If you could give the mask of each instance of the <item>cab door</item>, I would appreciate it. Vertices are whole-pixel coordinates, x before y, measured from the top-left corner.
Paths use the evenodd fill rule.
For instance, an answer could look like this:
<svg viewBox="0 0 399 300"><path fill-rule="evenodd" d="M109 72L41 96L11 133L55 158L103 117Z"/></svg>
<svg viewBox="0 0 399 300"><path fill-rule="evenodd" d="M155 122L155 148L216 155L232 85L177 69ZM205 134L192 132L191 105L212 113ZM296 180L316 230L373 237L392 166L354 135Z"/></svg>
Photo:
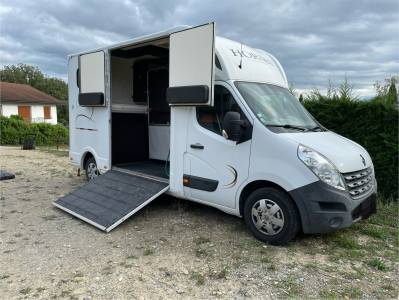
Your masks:
<svg viewBox="0 0 399 300"><path fill-rule="evenodd" d="M221 82L215 85L214 96L214 106L210 107L196 107L191 109L187 128L186 151L184 155L185 171L184 178L185 196L203 202L209 203L216 206L221 206L234 209L237 190L240 186L248 177L251 141L252 133L252 120L248 117L249 115L237 100L235 93L227 84ZM233 112L239 113L244 123L242 127L241 139L237 142L228 139L223 136L223 119L227 112Z"/></svg>

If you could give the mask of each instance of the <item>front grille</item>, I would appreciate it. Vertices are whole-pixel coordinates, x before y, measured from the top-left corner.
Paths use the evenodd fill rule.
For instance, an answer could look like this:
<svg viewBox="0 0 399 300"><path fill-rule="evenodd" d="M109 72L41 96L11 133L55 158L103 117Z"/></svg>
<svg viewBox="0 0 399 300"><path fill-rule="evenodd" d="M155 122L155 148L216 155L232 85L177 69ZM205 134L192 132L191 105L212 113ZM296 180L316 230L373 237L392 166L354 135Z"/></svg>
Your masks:
<svg viewBox="0 0 399 300"><path fill-rule="evenodd" d="M374 181L373 178L373 173L371 167L358 171L348 173L344 173L343 176L349 192L352 198L355 199L361 198L367 194L372 190Z"/></svg>

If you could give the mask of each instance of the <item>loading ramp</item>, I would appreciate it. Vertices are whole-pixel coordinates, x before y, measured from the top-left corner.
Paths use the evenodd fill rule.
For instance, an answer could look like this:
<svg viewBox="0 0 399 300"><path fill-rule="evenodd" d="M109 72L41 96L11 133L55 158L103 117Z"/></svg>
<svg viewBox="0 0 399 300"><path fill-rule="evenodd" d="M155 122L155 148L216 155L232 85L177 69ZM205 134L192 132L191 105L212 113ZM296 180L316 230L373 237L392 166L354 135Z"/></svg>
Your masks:
<svg viewBox="0 0 399 300"><path fill-rule="evenodd" d="M77 189L53 202L55 206L92 225L106 232L110 231L169 189L169 185L167 181L159 180L138 175L129 174L115 170L110 170L104 174L93 179Z"/></svg>

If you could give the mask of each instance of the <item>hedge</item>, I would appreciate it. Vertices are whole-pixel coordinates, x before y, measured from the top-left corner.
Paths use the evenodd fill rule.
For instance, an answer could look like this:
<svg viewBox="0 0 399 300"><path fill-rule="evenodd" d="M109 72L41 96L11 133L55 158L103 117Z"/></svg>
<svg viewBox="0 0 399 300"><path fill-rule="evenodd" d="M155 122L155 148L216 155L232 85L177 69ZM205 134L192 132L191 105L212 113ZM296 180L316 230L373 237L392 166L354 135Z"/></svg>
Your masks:
<svg viewBox="0 0 399 300"><path fill-rule="evenodd" d="M387 198L391 197L397 201L398 198L398 110L393 106L389 107L380 103L373 102L340 100L342 99L310 101L305 101L304 104L311 114L325 127L358 143L367 149L372 158L375 170L378 186L379 193Z"/></svg>
<svg viewBox="0 0 399 300"><path fill-rule="evenodd" d="M50 146L67 144L69 139L68 136L68 129L64 126L60 124L54 125L46 123L25 123L22 118L18 116L14 116L8 117L0 116L0 145L14 145L21 144L26 137L30 136L34 136L35 138L36 145L42 146L40 145Z"/></svg>

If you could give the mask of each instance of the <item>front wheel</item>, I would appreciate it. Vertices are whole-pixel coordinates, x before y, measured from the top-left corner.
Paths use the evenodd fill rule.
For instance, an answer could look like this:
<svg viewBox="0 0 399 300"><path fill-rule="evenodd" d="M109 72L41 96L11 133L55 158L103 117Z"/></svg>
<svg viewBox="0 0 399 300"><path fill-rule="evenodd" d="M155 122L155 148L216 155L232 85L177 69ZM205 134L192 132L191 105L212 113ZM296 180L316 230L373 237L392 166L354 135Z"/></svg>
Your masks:
<svg viewBox="0 0 399 300"><path fill-rule="evenodd" d="M94 157L90 157L87 161L85 165L85 167L86 179L89 181L99 176L100 174Z"/></svg>
<svg viewBox="0 0 399 300"><path fill-rule="evenodd" d="M283 245L294 239L298 232L300 227L300 219L296 208L294 204L287 194L275 188L268 187L266 188L261 188L253 192L247 199L244 206L244 219L247 226L254 236L261 241L276 245Z"/></svg>

